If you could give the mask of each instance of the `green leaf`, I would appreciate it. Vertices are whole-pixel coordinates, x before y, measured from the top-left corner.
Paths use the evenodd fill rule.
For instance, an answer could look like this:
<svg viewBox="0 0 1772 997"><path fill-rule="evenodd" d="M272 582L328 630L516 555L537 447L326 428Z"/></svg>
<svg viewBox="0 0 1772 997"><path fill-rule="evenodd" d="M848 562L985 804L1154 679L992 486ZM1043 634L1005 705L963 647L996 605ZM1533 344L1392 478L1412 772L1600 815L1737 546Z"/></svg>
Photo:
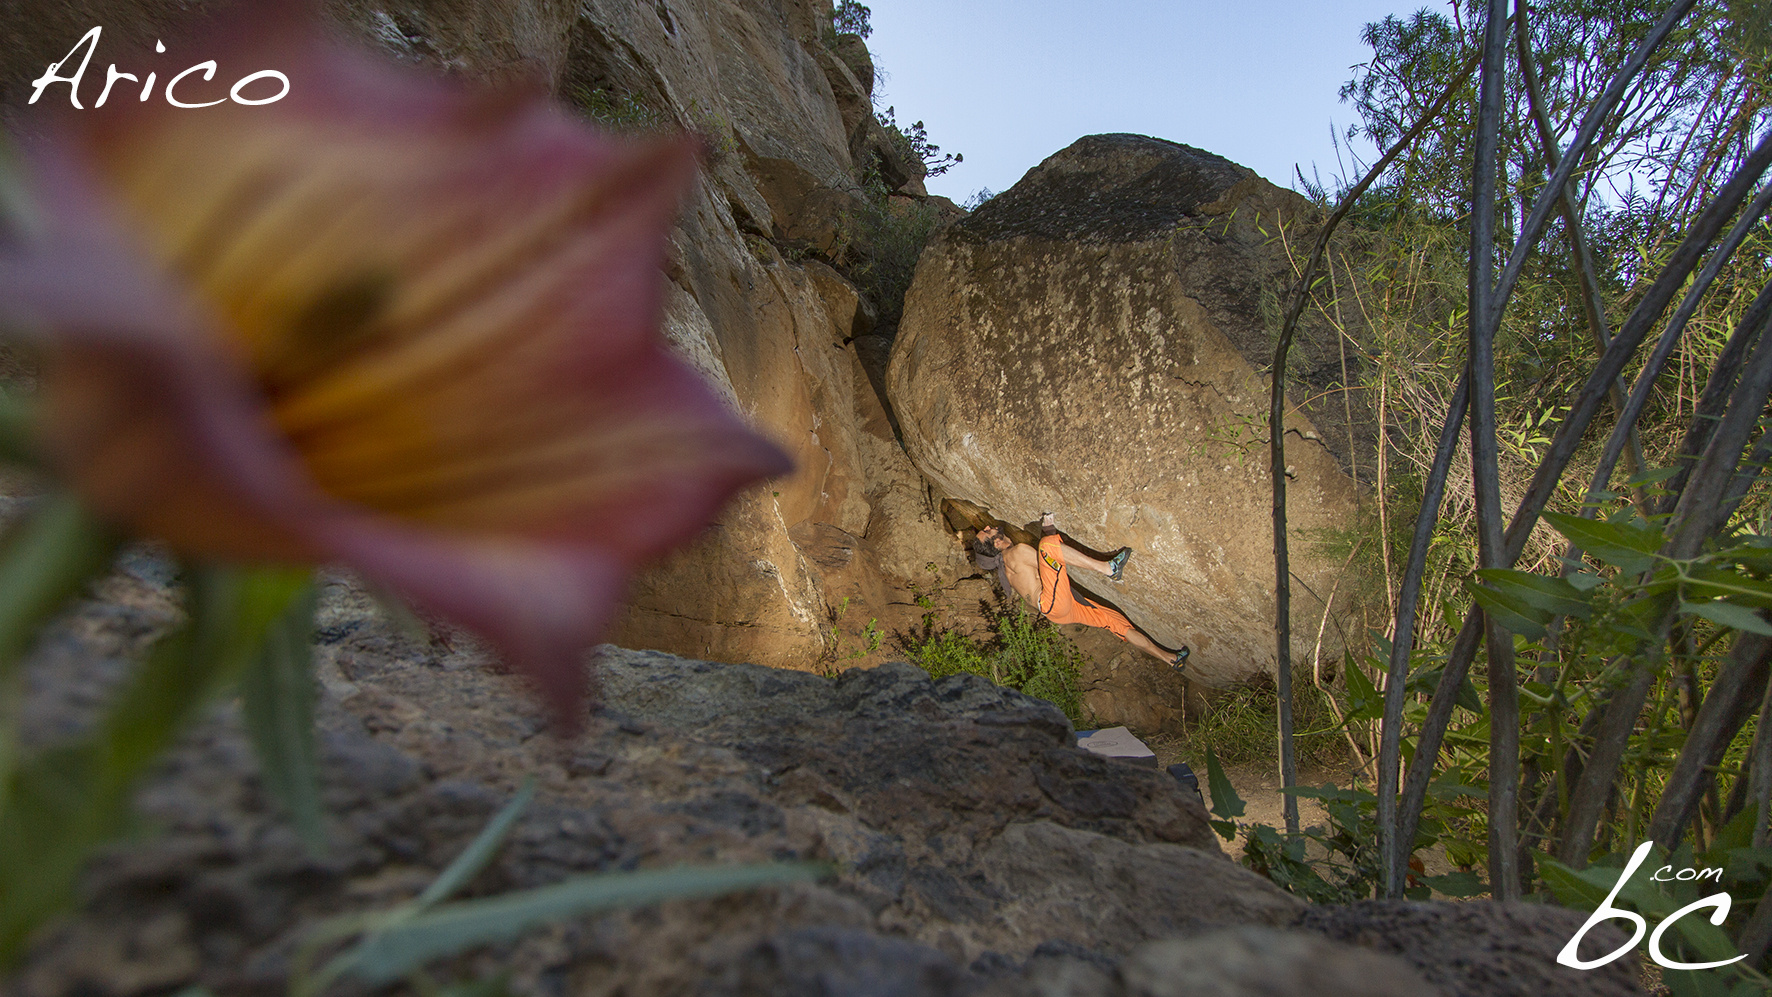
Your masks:
<svg viewBox="0 0 1772 997"><path fill-rule="evenodd" d="M1470 871L1455 871L1444 875L1417 877L1419 881L1426 884L1442 894L1461 899L1469 898L1489 892L1490 886L1475 873Z"/></svg>
<svg viewBox="0 0 1772 997"><path fill-rule="evenodd" d="M373 986L392 982L430 961L474 947L509 941L542 924L597 912L676 899L707 898L792 882L814 880L828 875L832 869L824 863L783 863L732 867L689 867L576 877L549 886L438 906L409 920L374 933L341 957L344 971Z"/></svg>
<svg viewBox="0 0 1772 997"><path fill-rule="evenodd" d="M1479 842L1463 837L1448 837L1444 842L1448 859L1456 864L1463 865L1474 865L1486 861L1487 853L1486 842Z"/></svg>
<svg viewBox="0 0 1772 997"><path fill-rule="evenodd" d="M1772 636L1772 623L1768 623L1760 614L1750 609L1727 602L1715 601L1701 603L1681 602L1680 612L1699 616L1723 626L1743 631Z"/></svg>
<svg viewBox="0 0 1772 997"><path fill-rule="evenodd" d="M1495 590L1510 595L1545 613L1552 615L1574 616L1585 619L1592 615L1591 596L1561 577L1549 577L1512 569L1480 569L1475 574Z"/></svg>
<svg viewBox="0 0 1772 997"><path fill-rule="evenodd" d="M240 683L244 717L266 787L286 809L310 850L321 855L327 848L319 793L318 766L314 727L315 681L311 652L317 589L305 575L300 587L268 625L256 654L249 658ZM261 583L275 587L276 579Z"/></svg>
<svg viewBox="0 0 1772 997"><path fill-rule="evenodd" d="M1696 603L1702 603L1714 598L1720 598L1747 609L1772 610L1772 580L1756 578L1741 573L1706 565L1696 565L1689 571L1684 593L1685 600Z"/></svg>
<svg viewBox="0 0 1772 997"><path fill-rule="evenodd" d="M1712 839L1703 865L1723 865L1730 853L1738 850L1750 850L1756 815L1756 807L1749 805L1742 808Z"/></svg>
<svg viewBox="0 0 1772 997"><path fill-rule="evenodd" d="M1742 545L1719 552L1717 556L1723 560L1735 563L1761 576L1772 575L1772 553L1756 545Z"/></svg>
<svg viewBox="0 0 1772 997"><path fill-rule="evenodd" d="M1595 572L1583 570L1576 570L1563 578L1569 585L1585 595L1591 592L1603 583L1605 579Z"/></svg>
<svg viewBox="0 0 1772 997"><path fill-rule="evenodd" d="M16 391L0 389L0 462L33 469L38 469L41 465L35 428L35 405Z"/></svg>
<svg viewBox="0 0 1772 997"><path fill-rule="evenodd" d="M1749 847L1724 847L1716 844L1707 852L1706 865L1722 865L1725 869L1725 876L1731 883L1739 883L1745 880L1760 880L1765 878L1765 872L1772 869L1772 847L1753 848ZM1756 815L1755 808L1749 806L1741 812L1749 817L1748 832L1751 837L1753 819ZM1724 854L1721 861L1716 860L1718 853Z"/></svg>
<svg viewBox="0 0 1772 997"><path fill-rule="evenodd" d="M1539 872L1561 904L1593 911L1610 894L1624 870L1616 867L1593 866L1577 871L1540 855ZM1628 905L1653 922L1663 921L1683 904L1667 893L1649 878L1657 868L1668 862L1667 850L1656 847L1619 891L1616 902ZM1738 954L1727 934L1703 917L1683 917L1674 924L1682 939L1706 961L1726 960ZM1689 864L1689 858L1678 864Z"/></svg>
<svg viewBox="0 0 1772 997"><path fill-rule="evenodd" d="M75 884L90 847L117 830L120 800L96 800L93 752L83 745L41 752L11 773L7 807L0 815L0 855L29 856L29 861L0 861L0 973L6 972L23 953L25 943L37 927L73 902Z"/></svg>
<svg viewBox="0 0 1772 997"><path fill-rule="evenodd" d="M1408 673L1405 683L1405 691L1412 694L1429 694L1436 688L1444 669L1443 665L1438 667L1427 667L1411 669Z"/></svg>
<svg viewBox="0 0 1772 997"><path fill-rule="evenodd" d="M480 872L502 844L504 839L533 798L537 779L532 775L527 777L515 795L488 824L475 839L423 892L412 904L421 911L447 899Z"/></svg>
<svg viewBox="0 0 1772 997"><path fill-rule="evenodd" d="M1357 662L1349 654L1344 663L1344 673L1349 695L1348 717L1362 719L1376 719L1382 716L1384 704L1382 696Z"/></svg>
<svg viewBox="0 0 1772 997"><path fill-rule="evenodd" d="M1487 586L1472 583L1468 587L1473 597L1489 617L1508 630L1535 639L1542 639L1548 635L1545 625L1550 621L1550 614L1537 609L1523 599Z"/></svg>
<svg viewBox="0 0 1772 997"><path fill-rule="evenodd" d="M263 650L273 630L298 604L299 599L312 597L312 571L306 568L267 568L203 567L192 571L189 583L203 653L217 657L223 674L230 678L240 675Z"/></svg>
<svg viewBox="0 0 1772 997"><path fill-rule="evenodd" d="M1209 794L1212 802L1211 811L1213 815L1225 820L1229 820L1245 815L1245 802L1238 796L1211 748L1207 747L1207 759Z"/></svg>
<svg viewBox="0 0 1772 997"><path fill-rule="evenodd" d="M1539 874L1561 905L1592 912L1604 901L1622 870L1591 866L1578 871L1550 858L1539 861Z"/></svg>
<svg viewBox="0 0 1772 997"><path fill-rule="evenodd" d="M1427 791L1428 795L1434 799L1446 801L1464 797L1486 800L1489 791L1484 787L1470 785L1456 782L1449 778L1442 778L1430 784Z"/></svg>
<svg viewBox="0 0 1772 997"><path fill-rule="evenodd" d="M91 850L125 831L134 781L172 741L215 686L215 662L195 653L194 627L188 623L160 641L117 696L92 734L81 741L40 752L12 773L6 808L0 815L0 854L30 855L33 861L0 863L0 967L21 954L23 943L37 926L73 902L78 876Z"/></svg>
<svg viewBox="0 0 1772 997"><path fill-rule="evenodd" d="M79 500L67 494L55 493L38 498L36 508L0 542L0 677L4 677L33 643L41 626L69 599L81 592L90 579L110 567L121 538L90 515Z"/></svg>
<svg viewBox="0 0 1772 997"><path fill-rule="evenodd" d="M1676 593L1671 590L1645 592L1642 596L1630 599L1621 605L1617 612L1616 629L1642 640L1654 640L1654 632L1667 612L1676 603Z"/></svg>
<svg viewBox="0 0 1772 997"><path fill-rule="evenodd" d="M81 869L93 849L125 831L133 788L140 775L164 752L205 702L262 642L267 623L286 606L301 577L287 572L241 572L224 569L203 569L189 576L190 606L188 622L160 640L120 690L91 734L79 742L43 751L12 772L0 818L0 855L30 855L31 862L0 862L0 966L15 958L34 927L71 903Z"/></svg>
<svg viewBox="0 0 1772 997"><path fill-rule="evenodd" d="M209 567L192 570L187 579L190 601L189 624L157 646L108 714L102 738L106 786L126 786L140 770L166 750L191 714L219 685L239 673L243 665L262 650L269 628L308 583L308 572L274 569L249 570Z"/></svg>
<svg viewBox="0 0 1772 997"><path fill-rule="evenodd" d="M42 627L95 576L105 571L112 563L122 538L92 517L79 500L71 495L58 492L40 497L0 541L0 815L6 813L15 769L20 762L16 755L17 664L35 642ZM0 928L0 966L6 961L7 942ZM5 417L19 416L16 405L9 405ZM28 426L9 427L23 434Z"/></svg>
<svg viewBox="0 0 1772 997"><path fill-rule="evenodd" d="M1663 980L1671 997L1758 997L1765 993L1765 989L1742 979L1727 966L1720 970L1673 972L1664 973Z"/></svg>
<svg viewBox="0 0 1772 997"><path fill-rule="evenodd" d="M1654 562L1654 554L1662 547L1664 540L1660 531L1645 525L1599 522L1561 513L1545 512L1543 518L1573 543L1600 560L1632 573L1646 571Z"/></svg>
<svg viewBox="0 0 1772 997"><path fill-rule="evenodd" d="M1669 480L1680 473L1681 468L1677 466L1647 470L1639 473L1630 478L1626 483L1627 487L1635 487L1658 483Z"/></svg>
<svg viewBox="0 0 1772 997"><path fill-rule="evenodd" d="M1411 671L1405 686L1407 692L1429 695L1436 691L1444 672L1444 665L1431 668L1424 668ZM1478 714L1484 711L1485 705L1467 673L1461 682L1455 695L1455 704ZM1404 752L1409 752L1413 750L1411 742L1405 739Z"/></svg>

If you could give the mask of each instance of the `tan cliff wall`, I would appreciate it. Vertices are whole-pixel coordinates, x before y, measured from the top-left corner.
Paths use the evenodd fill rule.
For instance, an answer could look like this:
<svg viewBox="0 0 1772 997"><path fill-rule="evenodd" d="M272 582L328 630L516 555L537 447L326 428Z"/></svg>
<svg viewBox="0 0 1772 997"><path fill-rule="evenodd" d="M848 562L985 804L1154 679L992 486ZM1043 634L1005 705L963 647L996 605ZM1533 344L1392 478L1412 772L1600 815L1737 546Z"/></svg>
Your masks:
<svg viewBox="0 0 1772 997"><path fill-rule="evenodd" d="M693 129L706 137L710 155L675 233L665 334L742 412L795 456L798 472L739 498L700 541L639 575L613 641L700 657L806 668L820 660L830 613L824 594L836 575L871 583L948 554L916 475L895 443L852 341L870 328L873 309L841 274L805 254L832 251L857 207L857 157L919 195L918 170L898 160L871 113L872 65L859 39L832 36L829 0L334 0L328 10L355 33L400 58L480 80L545 82L569 105L600 102L643 113L644 125ZM16 109L32 80L95 24L107 29L93 63L102 68L132 41L158 37L183 11L137 2L74 2L23 9L8 0L0 16L13 30L0 64L0 87Z"/></svg>

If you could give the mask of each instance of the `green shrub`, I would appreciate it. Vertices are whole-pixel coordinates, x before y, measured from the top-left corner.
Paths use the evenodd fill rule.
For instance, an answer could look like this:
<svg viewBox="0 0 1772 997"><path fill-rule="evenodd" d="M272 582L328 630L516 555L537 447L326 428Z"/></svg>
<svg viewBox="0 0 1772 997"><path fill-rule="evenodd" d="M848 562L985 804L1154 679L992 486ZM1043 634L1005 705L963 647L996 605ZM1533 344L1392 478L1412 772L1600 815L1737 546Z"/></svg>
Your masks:
<svg viewBox="0 0 1772 997"><path fill-rule="evenodd" d="M864 206L852 221L864 251L850 272L860 288L875 303L882 323L896 324L902 313L904 300L922 252L942 222L941 212L931 205L902 198L895 199L882 192L866 188Z"/></svg>
<svg viewBox="0 0 1772 997"><path fill-rule="evenodd" d="M1079 728L1086 726L1080 691L1083 654L1052 625L1016 600L989 613L992 635L986 641L976 641L956 630L924 633L906 643L905 651L913 662L926 670L934 680L965 672L980 675L996 683L1055 704Z"/></svg>
<svg viewBox="0 0 1772 997"><path fill-rule="evenodd" d="M883 112L875 112L876 119L905 162L922 165L925 178L943 175L953 166L963 162L963 154L941 153L941 147L930 141L923 121L919 120L907 125L900 125L895 118L895 107L890 106Z"/></svg>
<svg viewBox="0 0 1772 997"><path fill-rule="evenodd" d="M961 673L969 673L987 676L991 674L991 658L985 646L968 638L958 630L947 630L939 633L910 652L913 661L928 672L933 680Z"/></svg>
<svg viewBox="0 0 1772 997"><path fill-rule="evenodd" d="M1274 759L1277 734L1277 690L1273 680L1264 674L1248 683L1227 690L1215 698L1203 717L1188 725L1179 739L1178 750L1183 757L1201 757L1208 748L1227 766ZM1347 747L1324 693L1313 684L1308 668L1296 671L1293 682L1297 761L1305 765L1333 765L1347 760Z"/></svg>
<svg viewBox="0 0 1772 997"><path fill-rule="evenodd" d="M855 0L840 0L833 7L833 30L839 33L851 33L865 39L871 35L871 9Z"/></svg>
<svg viewBox="0 0 1772 997"><path fill-rule="evenodd" d="M591 120L613 131L653 131L663 129L667 123L666 118L632 93L618 92L601 87L592 88L581 84L569 83L562 89L562 96L569 105Z"/></svg>

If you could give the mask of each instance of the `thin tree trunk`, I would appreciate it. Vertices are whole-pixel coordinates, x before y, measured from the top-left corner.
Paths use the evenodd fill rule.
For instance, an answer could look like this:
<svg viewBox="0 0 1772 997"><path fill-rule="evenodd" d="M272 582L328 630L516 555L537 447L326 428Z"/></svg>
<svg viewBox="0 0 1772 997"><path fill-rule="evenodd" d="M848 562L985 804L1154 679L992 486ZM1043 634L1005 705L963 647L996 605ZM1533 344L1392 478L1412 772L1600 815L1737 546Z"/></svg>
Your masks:
<svg viewBox="0 0 1772 997"><path fill-rule="evenodd" d="M1293 758L1290 626L1290 572L1286 521L1285 428L1285 384L1286 360L1297 326L1324 257L1330 236L1357 200L1409 144L1436 119L1476 62L1473 58L1417 123L1392 146L1356 185L1347 192L1318 235L1309 260L1292 291L1274 354L1269 414L1270 470L1273 494L1275 577L1275 619L1282 789L1291 789L1297 782ZM1297 801L1295 795L1285 792L1284 817L1289 835L1299 831Z"/></svg>
<svg viewBox="0 0 1772 997"><path fill-rule="evenodd" d="M1732 517L1754 483L1759 480L1772 458L1772 433L1763 433L1754 450L1738 469L1731 481L1724 505L1724 515L1726 519Z"/></svg>
<svg viewBox="0 0 1772 997"><path fill-rule="evenodd" d="M1765 848L1772 825L1772 730L1767 729L1772 722L1772 682L1768 682L1766 689L1762 696L1753 747L1750 792L1756 807L1756 814L1752 844L1754 848Z"/></svg>
<svg viewBox="0 0 1772 997"><path fill-rule="evenodd" d="M1598 728L1581 775L1571 793L1558 852L1559 861L1576 868L1585 867L1595 831L1610 795L1614 791L1617 770L1631 731L1654 680L1654 669L1649 665L1640 663L1630 671L1628 684L1611 695L1593 713L1599 717ZM1600 772L1608 773L1604 779L1591 777Z"/></svg>
<svg viewBox="0 0 1772 997"><path fill-rule="evenodd" d="M1559 204L1571 245L1572 261L1581 289L1580 301L1597 353L1603 354L1610 343L1610 333L1606 325L1604 299L1596 277L1597 269L1585 237L1576 198L1566 185L1559 193ZM1553 172L1560 165L1560 157L1552 128L1545 110L1535 65L1529 49L1530 28L1526 0L1515 0L1515 28L1516 52L1528 100L1530 114L1539 135L1543 158ZM1608 394L1626 434L1627 471L1634 476L1646 468L1634 421L1625 422L1626 396L1617 379L1608 386ZM1632 488L1633 501L1644 514L1650 510L1642 485Z"/></svg>
<svg viewBox="0 0 1772 997"><path fill-rule="evenodd" d="M1670 525L1671 537L1660 552L1663 557L1682 561L1694 556L1723 523L1719 515L1726 500L1726 487L1751 432L1772 393L1772 337L1762 334L1725 411L1675 508ZM1654 667L1667 638L1677 606L1670 605L1654 631L1654 639L1639 646L1628 688L1605 705L1607 715L1571 804L1571 812L1559 853L1563 862L1578 866L1584 864L1600 814L1599 804L1615 777L1630 734L1654 676Z"/></svg>
<svg viewBox="0 0 1772 997"><path fill-rule="evenodd" d="M1720 271L1772 203L1772 184L1768 184L1749 205L1693 282L1663 332L1636 381L1592 476L1582 516L1592 516L1599 493L1609 485L1613 469L1626 443L1625 430L1634 427L1651 393L1691 316ZM1732 384L1735 372L1752 343L1742 339L1742 331L1757 328L1757 317L1772 307L1772 284L1752 305L1713 368L1712 383ZM1703 442L1702 438L1687 440L1680 452L1695 454ZM1715 372L1729 370L1728 377L1720 381Z"/></svg>
<svg viewBox="0 0 1772 997"><path fill-rule="evenodd" d="M1681 469L1667 484L1668 493L1659 511L1668 513L1685 493L1687 482L1697 460L1726 405L1740 368L1750 349L1755 347L1767 317L1772 315L1772 281L1768 281L1740 321L1715 363L1705 388L1697 402L1686 433L1675 455ZM1772 183L1763 194L1772 196ZM1772 145L1772 134L1767 142Z"/></svg>
<svg viewBox="0 0 1772 997"><path fill-rule="evenodd" d="M1606 397L1606 385L1618 376L1652 324L1657 320L1728 218L1733 215L1760 174L1772 160L1772 137L1770 133L1694 224L1688 236L1674 253L1589 375L1563 419L1506 534L1509 566L1516 559L1594 415ZM1408 775L1399 812L1399 838L1412 841L1458 689L1466 677L1476 646L1478 614L1473 606L1455 643L1424 721L1415 758ZM1565 156L1565 167L1578 152L1573 147Z"/></svg>
<svg viewBox="0 0 1772 997"><path fill-rule="evenodd" d="M1703 701L1648 826L1647 837L1670 850L1679 843L1684 830L1696 814L1701 796L1714 782L1714 768L1747 716L1744 706L1756 700L1765 680L1768 655L1772 653L1772 640L1757 634L1743 633L1737 638L1728 663L1720 670Z"/></svg>
<svg viewBox="0 0 1772 997"><path fill-rule="evenodd" d="M1480 565L1485 568L1505 567L1496 429L1493 342L1499 323L1500 303L1491 298L1494 280L1496 184L1500 119L1505 99L1505 0L1490 0L1486 20L1473 177L1468 299L1469 342L1467 359L1471 385L1470 443ZM1517 848L1519 763L1518 697L1512 634L1484 613L1489 656L1490 765L1488 835L1491 893L1497 901L1517 900L1520 895Z"/></svg>
<svg viewBox="0 0 1772 997"><path fill-rule="evenodd" d="M1772 824L1772 730L1767 729L1772 723L1772 681L1768 683L1761 700L1752 752L1751 795L1756 807L1755 829L1751 844L1755 849L1767 847L1769 839L1769 828ZM1743 927L1737 939L1738 950L1747 954L1746 965L1758 967L1762 962L1772 938L1772 889L1760 900L1748 922Z"/></svg>
<svg viewBox="0 0 1772 997"><path fill-rule="evenodd" d="M1637 73L1677 24L1696 4L1697 0L1676 0L1656 23L1627 61L1614 76L1606 91L1589 107L1563 160L1552 174L1545 193L1535 202L1531 214L1521 228L1511 254L1496 285L1495 298L1498 309L1508 300L1527 258L1542 233L1545 224L1571 179L1577 162L1586 151Z"/></svg>
<svg viewBox="0 0 1772 997"><path fill-rule="evenodd" d="M1468 403L1469 386L1468 375L1461 377L1448 408L1433 463L1426 482L1406 567L1399 591L1382 720L1376 816L1380 857L1385 875L1384 896L1400 899L1407 879L1407 860L1413 849L1415 821L1399 813L1398 794L1402 719L1408 665L1426 557L1435 529L1451 463Z"/></svg>

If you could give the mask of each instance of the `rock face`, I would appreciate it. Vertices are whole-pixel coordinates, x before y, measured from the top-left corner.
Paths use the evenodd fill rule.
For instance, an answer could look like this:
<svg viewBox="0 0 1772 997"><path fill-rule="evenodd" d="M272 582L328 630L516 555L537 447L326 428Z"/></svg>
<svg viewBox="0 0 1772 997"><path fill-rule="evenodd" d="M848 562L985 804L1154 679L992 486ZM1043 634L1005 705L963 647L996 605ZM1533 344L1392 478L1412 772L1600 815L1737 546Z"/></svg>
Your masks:
<svg viewBox="0 0 1772 997"><path fill-rule="evenodd" d="M935 683L905 664L849 672L834 680L798 672L604 648L600 664L606 708L570 743L547 734L530 700L463 639L413 643L380 616L360 590L341 577L324 586L317 648L322 779L332 850L312 857L265 797L231 703L193 729L138 796L152 834L102 856L88 871L78 912L40 933L5 990L9 997L157 997L199 982L220 995L281 995L304 934L325 917L387 908L419 894L530 775L540 788L497 857L465 890L468 897L541 886L572 875L678 864L826 860L837 872L821 882L571 920L432 968L440 981L510 969L515 994L974 997L1344 994L1634 994L1619 972L1550 974L1552 956L1581 918L1567 911L1428 904L1311 908L1222 855L1197 798L1162 773L1086 754L1051 705L964 675ZM148 637L174 618L167 566L137 552L27 662L26 746L84 730ZM1593 944L1616 946L1615 932L1596 931Z"/></svg>
<svg viewBox="0 0 1772 997"><path fill-rule="evenodd" d="M1219 156L1174 143L1129 134L1082 138L936 238L920 260L888 371L889 395L913 463L947 495L980 503L1015 523L1055 510L1062 529L1086 546L1109 551L1126 544L1138 550L1122 585L1101 591L1161 644L1191 644L1190 672L1211 682L1231 681L1273 666L1272 528L1265 427L1269 380L1255 366L1271 362L1272 331L1261 318L1290 282L1279 232L1295 238L1310 223L1309 203ZM1356 485L1303 413L1288 416L1289 518L1295 537L1353 524ZM1295 538L1292 551L1294 654L1309 656L1338 562L1312 556L1308 544ZM1306 356L1322 351L1309 328ZM1330 626L1324 653L1340 653Z"/></svg>
<svg viewBox="0 0 1772 997"><path fill-rule="evenodd" d="M1435 992L1412 967L1393 957L1343 948L1303 934L1247 927L1217 932L1190 939L1150 943L1135 951L1119 969L1126 994L1141 997L1181 997L1187 995L1269 993L1274 994L1312 994L1318 997L1424 997Z"/></svg>
<svg viewBox="0 0 1772 997"><path fill-rule="evenodd" d="M497 956L531 993L776 993L761 981L874 971L925 981L901 994L963 993L1025 961L1043 944L1111 959L1145 940L1241 924L1280 925L1298 917L1303 904L1222 855L1197 799L1164 774L1095 757L1074 747L1067 722L1050 705L967 675L932 684L922 670L902 664L849 672L840 678L606 648L599 664L607 708L575 742L548 737L527 698L465 642L408 643L348 581L326 586L317 647L324 783L334 847L325 858L310 857L261 793L234 709L222 709L190 735L139 798L146 818L164 832L116 851L90 870L83 913L42 936L6 993L20 996L161 994L199 980L221 994L279 993L300 933L327 914L381 907L413 895L466 844L527 774L539 779L539 793L496 862L468 891L481 894L544 884L570 874L684 863L825 859L839 871L823 883L593 919L542 932ZM84 726L146 636L169 621L166 568L141 556L47 641L30 674L26 744L68 736Z"/></svg>
<svg viewBox="0 0 1772 997"><path fill-rule="evenodd" d="M693 129L706 135L711 153L678 229L665 332L735 405L795 456L799 471L737 501L699 544L637 578L627 613L611 636L620 643L718 659L810 668L824 650L830 612L825 593L848 586L861 593L951 559L953 545L934 522L920 479L901 451L852 341L871 332L874 310L838 272L805 254L834 255L857 203L859 169L872 164L909 194L921 195L921 165L904 163L871 113L872 62L859 38L832 36L830 0L483 0L331 0L327 9L360 36L401 58L473 78L550 83L563 101L594 115L616 106L645 124ZM0 3L8 43L0 52L0 96L21 105L34 78L95 24L106 27L86 85L131 42L150 42L176 19L169 6L137 0L76 0L46 7ZM196 0L181 8L222 5Z"/></svg>
<svg viewBox="0 0 1772 997"><path fill-rule="evenodd" d="M798 472L740 499L701 541L639 576L612 639L626 646L654 648L711 659L809 668L825 648L829 592L852 579L869 584L949 555L922 499L922 484L892 438L851 341L871 328L872 308L838 272L802 254L832 251L856 203L857 162L890 149L871 114L858 114L872 83L859 82L849 64L872 67L853 51L860 39L832 50L829 0L611 0L574 4L511 0L493 6L508 25L553 18L547 37L559 39L551 77L568 102L601 92L637 102L667 121L704 132L714 152L681 220L666 333L712 380L729 388L735 405L795 456ZM413 33L428 38L426 15L487 50L486 30L462 31L445 4L408 4ZM372 30L374 18L359 12L357 23Z"/></svg>
<svg viewBox="0 0 1772 997"><path fill-rule="evenodd" d="M1367 901L1351 905L1308 908L1296 927L1380 953L1400 956L1418 968L1422 975L1448 997L1498 997L1502 995L1581 994L1590 997L1626 997L1640 993L1634 955L1593 970L1574 970L1556 963L1556 956L1587 920L1584 913L1542 904L1479 902L1449 904L1397 901ZM1580 957L1591 960L1621 947L1629 940L1614 920L1597 925L1583 941Z"/></svg>

